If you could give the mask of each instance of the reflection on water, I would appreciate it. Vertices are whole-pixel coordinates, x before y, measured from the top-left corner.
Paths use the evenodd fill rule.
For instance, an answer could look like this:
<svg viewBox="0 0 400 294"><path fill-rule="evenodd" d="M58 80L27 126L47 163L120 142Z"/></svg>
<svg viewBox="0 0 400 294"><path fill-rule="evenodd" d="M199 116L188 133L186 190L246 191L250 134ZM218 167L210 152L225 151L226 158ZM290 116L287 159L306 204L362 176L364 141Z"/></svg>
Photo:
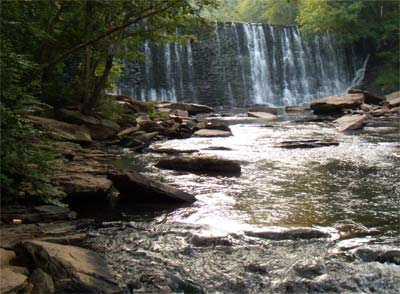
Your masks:
<svg viewBox="0 0 400 294"><path fill-rule="evenodd" d="M399 124L394 121L390 122L380 121L367 126L364 130L349 134L339 133L331 123L296 123L288 120L272 123L267 128L262 121L238 119L235 125L236 116L224 120L232 123L231 128L234 136L226 138L194 138L156 143L153 147L184 149L199 149L202 155L215 155L225 158L239 160L242 166L242 175L238 178L222 177L211 177L202 175L162 170L152 167L147 169L148 174L159 177L177 187L195 194L198 200L193 206L176 210L167 218L171 221L199 224L207 224L211 228L224 231L238 231L249 227L282 226L332 226L342 221L350 220L382 231L385 236L396 236L399 232L399 197L400 159L393 154L399 151ZM334 139L340 142L340 146L334 146L310 149L284 149L273 146L280 141L300 139ZM162 155L157 154L147 154L139 160L156 163ZM233 150L203 150L211 146L225 146Z"/></svg>

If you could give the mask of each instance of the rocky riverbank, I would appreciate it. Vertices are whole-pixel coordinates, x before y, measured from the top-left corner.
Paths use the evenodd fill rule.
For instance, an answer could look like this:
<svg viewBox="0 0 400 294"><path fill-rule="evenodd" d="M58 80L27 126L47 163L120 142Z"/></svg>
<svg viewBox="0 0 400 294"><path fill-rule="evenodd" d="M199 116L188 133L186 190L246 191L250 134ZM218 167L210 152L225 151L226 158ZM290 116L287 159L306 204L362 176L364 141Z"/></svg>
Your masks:
<svg viewBox="0 0 400 294"><path fill-rule="evenodd" d="M208 107L199 105L174 103L161 103L154 106L134 101L124 96L115 96L123 106L126 116L123 121L114 122L102 118L85 116L72 109L60 109L56 117L30 117L33 124L54 134L59 140L54 145L60 153L53 178L59 183L59 193L65 195L65 201L70 204L82 203L89 206L100 203L107 205L117 202L133 206L140 202L167 203L173 207L178 207L185 203L191 203L197 199L191 194L126 167L120 157L124 150L146 153L153 152L161 156L158 164L160 168L198 172L233 172L240 175L240 162L222 158L200 155L202 150L149 148L151 143L158 140L195 137L216 138L229 138L235 135L225 123L225 119ZM84 242L96 224L92 219L82 219L67 208L44 205L26 208L22 206L1 207L1 292L49 293L62 292L109 293L138 288L169 291L199 292L212 289L189 282L191 277L167 276L150 274L130 285L121 284L126 280L113 277L115 266L111 270L101 256L105 256L104 247L95 243L97 237L92 235L89 242ZM346 100L357 94L358 103L354 104L343 103L338 110L336 98L325 99L324 104L334 104L334 111L320 118L329 120L343 132L348 132L363 126L373 119L399 119L399 92L386 101L380 99L375 105L365 104L367 93L355 93L340 98ZM244 252L230 248L236 243L251 247L256 242L259 254L266 254L265 248L268 244L259 244L251 238L279 241L292 240L326 239L331 237L329 233L308 228L279 231L247 231L243 234L248 237L229 236L222 238L205 238L184 233L183 238L200 252L202 248L212 248L224 256L229 250L239 257ZM327 259L316 266L309 264L291 269L292 274L285 278L275 273L273 267L261 266L250 260L243 271L260 275L264 272L273 272L273 278L267 284L277 291L291 287L309 285L308 289L320 289L324 285L331 285L331 290L340 289L332 275L328 277L329 284L318 280L326 274L328 269L336 267ZM366 248L353 251L358 260L398 263L398 251ZM283 141L276 143L275 148L314 148L340 145L339 141L326 139L321 140ZM157 243L161 242L162 234L152 234L151 228L143 229L134 227L131 231L140 230ZM257 108L247 109L252 112L278 115L274 110ZM310 284L301 282L304 273L315 268L317 274L305 277ZM270 115L259 115L249 119L269 121ZM208 146L209 150L232 150L226 146ZM230 289L229 282L221 282L221 292ZM390 268L384 268L385 279L390 279ZM246 288L244 280L238 284L242 290ZM274 124L281 124L280 117L276 116ZM110 232L120 227L115 224ZM364 289L350 286L346 289ZM274 248L271 253L280 254ZM113 257L107 261L117 262ZM354 270L343 267L346 272ZM150 250L157 253L157 247ZM211 258L205 253L204 258ZM377 266L376 275L380 274ZM23 192L29 194L29 189Z"/></svg>

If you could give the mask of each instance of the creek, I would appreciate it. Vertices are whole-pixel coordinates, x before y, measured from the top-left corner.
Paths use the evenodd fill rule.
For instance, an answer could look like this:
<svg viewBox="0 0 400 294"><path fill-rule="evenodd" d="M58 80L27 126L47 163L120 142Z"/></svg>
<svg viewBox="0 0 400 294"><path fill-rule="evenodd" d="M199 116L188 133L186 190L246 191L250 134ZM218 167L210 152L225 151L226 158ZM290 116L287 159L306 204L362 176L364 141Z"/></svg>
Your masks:
<svg viewBox="0 0 400 294"><path fill-rule="evenodd" d="M178 208L146 206L116 207L110 212L102 210L80 212L82 216L96 216L99 225L91 232L88 244L106 257L120 285L134 293L173 291L179 293L278 293L331 292L396 293L400 290L399 211L400 146L398 140L400 129L398 121L381 119L371 120L363 130L342 134L329 122L303 122L303 114L283 113L279 121L268 123L242 115L240 109L218 119L231 126L233 136L226 138L194 138L153 143L152 148L199 149L200 153L240 161L242 169L241 176L226 177L156 169L154 165L160 158L170 156L153 153L136 154L125 150L125 160L146 174L195 195L198 200L192 205ZM275 232L299 227L316 229L327 234L327 238L288 238L284 240L274 240L256 232ZM309 149L285 149L274 146L283 140L336 139L340 145ZM389 252L389 257L374 258L374 250ZM210 146L229 147L231 150L205 150ZM359 248L368 248L369 255L356 254Z"/></svg>

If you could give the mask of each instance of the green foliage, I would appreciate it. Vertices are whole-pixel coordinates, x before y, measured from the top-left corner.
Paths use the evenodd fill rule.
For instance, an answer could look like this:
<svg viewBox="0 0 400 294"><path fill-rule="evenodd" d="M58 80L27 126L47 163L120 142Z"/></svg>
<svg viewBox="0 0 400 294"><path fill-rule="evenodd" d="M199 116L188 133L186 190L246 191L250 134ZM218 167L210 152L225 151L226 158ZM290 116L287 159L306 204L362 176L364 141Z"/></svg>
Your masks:
<svg viewBox="0 0 400 294"><path fill-rule="evenodd" d="M148 112L150 119L154 120L161 119L167 119L169 118L169 114L163 112L159 112L156 107L154 101L150 101L146 102L148 108Z"/></svg>
<svg viewBox="0 0 400 294"><path fill-rule="evenodd" d="M118 121L122 119L123 115L123 106L116 101L112 96L106 95L102 95L100 99L96 108L96 111L103 117L114 121Z"/></svg>
<svg viewBox="0 0 400 294"><path fill-rule="evenodd" d="M385 87L399 84L399 71L395 69L386 69L386 71L378 76L374 81L374 84L379 85L377 86Z"/></svg>

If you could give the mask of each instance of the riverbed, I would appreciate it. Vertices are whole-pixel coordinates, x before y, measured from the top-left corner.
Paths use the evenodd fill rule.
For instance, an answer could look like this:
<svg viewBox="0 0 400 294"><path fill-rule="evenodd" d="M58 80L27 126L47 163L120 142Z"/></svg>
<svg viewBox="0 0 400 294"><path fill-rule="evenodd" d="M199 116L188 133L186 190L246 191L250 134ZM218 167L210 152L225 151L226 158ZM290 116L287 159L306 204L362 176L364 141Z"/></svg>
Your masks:
<svg viewBox="0 0 400 294"><path fill-rule="evenodd" d="M121 286L135 293L173 291L180 293L215 293L350 292L374 292L397 293L400 289L400 260L384 259L377 261L360 258L357 249L366 248L373 250L399 250L400 168L400 127L398 119L372 119L363 130L343 134L330 122L304 122L302 114L284 114L275 122L252 119L236 112L214 119L230 125L233 136L226 138L193 138L153 143L152 148L197 149L199 153L184 156L210 155L239 161L242 167L241 176L220 176L163 170L153 167L160 158L172 156L152 153L136 154L126 149L124 161L148 175L195 195L198 201L189 206L177 208L144 205L133 207L115 207L114 212L97 211L98 226L92 231L88 244L104 254ZM324 233L329 237L321 238L273 240L255 236L248 232L281 231L295 228L312 228ZM306 139L337 140L340 145L308 149L286 149L275 146L283 141ZM230 150L209 150L208 147L223 147Z"/></svg>

